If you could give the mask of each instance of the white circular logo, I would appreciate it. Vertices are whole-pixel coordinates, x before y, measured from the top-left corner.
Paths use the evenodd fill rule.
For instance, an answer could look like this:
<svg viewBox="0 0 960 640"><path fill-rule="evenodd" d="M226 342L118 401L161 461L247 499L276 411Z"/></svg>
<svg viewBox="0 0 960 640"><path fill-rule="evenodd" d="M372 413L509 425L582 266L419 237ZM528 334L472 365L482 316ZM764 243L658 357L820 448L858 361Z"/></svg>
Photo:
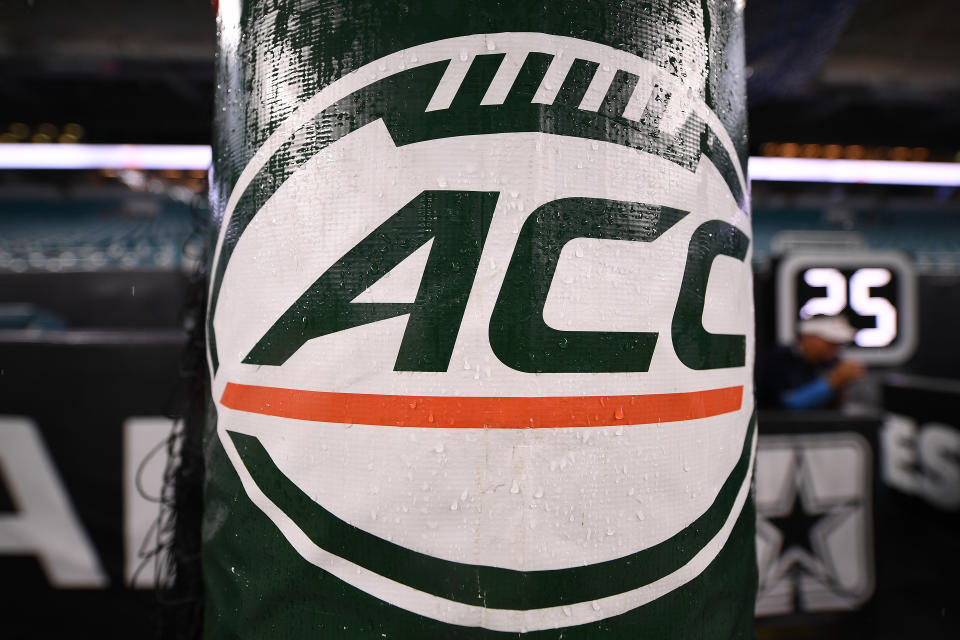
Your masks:
<svg viewBox="0 0 960 640"><path fill-rule="evenodd" d="M458 37L398 52L347 75L301 106L250 161L230 196L215 259L210 312L210 360L220 439L248 494L304 559L386 602L450 623L514 632L576 625L622 613L655 599L698 576L722 548L748 495L752 458L752 302L745 189L733 146L713 112L675 79L637 56L590 42L544 34L516 33Z"/></svg>

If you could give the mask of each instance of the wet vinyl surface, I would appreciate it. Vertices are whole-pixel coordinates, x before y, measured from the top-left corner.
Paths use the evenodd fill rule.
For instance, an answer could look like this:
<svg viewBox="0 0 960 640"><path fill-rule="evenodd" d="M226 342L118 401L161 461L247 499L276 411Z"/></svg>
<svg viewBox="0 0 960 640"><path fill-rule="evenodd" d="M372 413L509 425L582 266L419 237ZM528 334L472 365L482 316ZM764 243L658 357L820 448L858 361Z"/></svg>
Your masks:
<svg viewBox="0 0 960 640"><path fill-rule="evenodd" d="M751 485L754 443L749 211L745 196L741 7L705 1L667 3L398 3L220 2L218 94L212 210L220 232L212 239L208 355L216 413L206 432L208 475L204 529L208 636L481 637L503 634L560 637L624 636L730 638L751 635L755 574Z"/></svg>

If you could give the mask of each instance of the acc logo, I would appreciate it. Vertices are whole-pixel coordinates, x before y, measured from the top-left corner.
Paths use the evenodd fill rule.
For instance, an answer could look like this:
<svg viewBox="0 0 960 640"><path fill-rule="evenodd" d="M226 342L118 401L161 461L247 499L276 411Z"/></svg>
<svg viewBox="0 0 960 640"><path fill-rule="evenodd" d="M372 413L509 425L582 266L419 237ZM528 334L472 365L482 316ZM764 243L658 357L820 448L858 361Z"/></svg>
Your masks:
<svg viewBox="0 0 960 640"><path fill-rule="evenodd" d="M748 223L743 181L732 144L714 114L676 79L639 57L589 42L541 34L472 35L419 46L383 58L340 79L301 106L251 159L229 199L215 258L208 331L220 439L250 496L306 561L395 606L451 623L514 632L582 624L632 610L696 578L721 550L748 496L753 437L750 367L753 345Z"/></svg>

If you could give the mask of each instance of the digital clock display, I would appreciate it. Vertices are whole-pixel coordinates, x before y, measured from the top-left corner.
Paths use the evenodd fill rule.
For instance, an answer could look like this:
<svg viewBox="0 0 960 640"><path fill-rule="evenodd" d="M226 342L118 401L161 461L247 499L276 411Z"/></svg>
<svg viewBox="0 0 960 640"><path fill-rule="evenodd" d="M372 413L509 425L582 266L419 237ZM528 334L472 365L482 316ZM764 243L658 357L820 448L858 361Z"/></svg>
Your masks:
<svg viewBox="0 0 960 640"><path fill-rule="evenodd" d="M857 331L852 342L846 349L847 355L869 364L898 364L909 358L915 349L915 321L916 311L915 278L911 262L900 252L872 251L859 251L840 254L810 253L790 254L781 261L778 272L778 340L786 345L794 341L797 323L802 319L818 315L844 315Z"/></svg>

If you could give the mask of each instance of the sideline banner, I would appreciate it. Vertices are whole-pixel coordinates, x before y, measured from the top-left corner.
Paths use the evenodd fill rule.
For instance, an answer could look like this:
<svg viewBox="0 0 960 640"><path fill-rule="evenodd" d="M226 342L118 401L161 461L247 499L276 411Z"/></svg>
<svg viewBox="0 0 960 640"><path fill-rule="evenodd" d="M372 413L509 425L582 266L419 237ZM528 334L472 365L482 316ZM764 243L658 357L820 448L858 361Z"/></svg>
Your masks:
<svg viewBox="0 0 960 640"><path fill-rule="evenodd" d="M882 490L878 515L879 601L878 627L889 630L889 637L900 637L915 632L927 637L954 637L960 634L960 613L957 608L958 590L954 576L960 572L960 421L956 415L960 402L960 380L898 374L890 374L883 389L887 413L880 433Z"/></svg>
<svg viewBox="0 0 960 640"><path fill-rule="evenodd" d="M156 547L162 535L156 530L172 420L168 418L177 389L184 336L179 330L17 331L0 331L0 572L4 583L3 638L68 637L72 635L113 638L153 637L158 625L158 586L165 586L171 576L157 573ZM180 304L181 295L170 302Z"/></svg>
<svg viewBox="0 0 960 640"><path fill-rule="evenodd" d="M218 98L211 209L219 227L212 256L207 335L215 417L207 430L206 548L207 636L486 637L504 633L570 637L634 636L641 628L660 638L752 636L755 570L751 486L755 440L750 222L746 191L741 3L722 2L587 3L265 2L236 0L219 4Z"/></svg>
<svg viewBox="0 0 960 640"><path fill-rule="evenodd" d="M879 589L875 549L877 505L875 494L878 419L874 417L853 417L831 412L761 412L756 468L757 544L759 572L759 586L756 611L761 633L787 636L877 638L875 595Z"/></svg>

